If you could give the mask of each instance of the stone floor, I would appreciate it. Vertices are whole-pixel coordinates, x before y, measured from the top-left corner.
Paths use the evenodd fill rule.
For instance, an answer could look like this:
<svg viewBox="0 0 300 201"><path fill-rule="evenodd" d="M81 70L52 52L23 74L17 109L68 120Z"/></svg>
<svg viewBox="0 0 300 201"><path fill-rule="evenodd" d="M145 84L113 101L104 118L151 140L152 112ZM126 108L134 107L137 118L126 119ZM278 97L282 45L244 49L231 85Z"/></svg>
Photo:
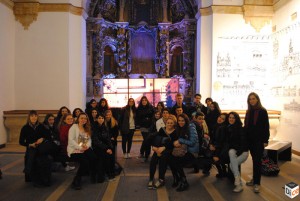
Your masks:
<svg viewBox="0 0 300 201"><path fill-rule="evenodd" d="M233 193L232 190L234 186L228 179L215 179L216 171L214 167L211 171L211 176L205 177L202 173L192 174L190 169L185 169L190 187L188 191L178 193L171 187L172 179L170 171L167 171L166 180L166 186L157 190L148 190L147 187L149 163L144 163L139 159L136 158L139 152L140 143L134 143L131 155L134 156L130 159L123 159L119 142L118 147L118 160L124 167L124 171L115 181L98 184L91 184L86 176L83 180L83 189L77 192L69 187L71 183L75 172L65 172L61 170L52 174L53 183L50 187L44 188L38 188L34 187L29 183L24 183L24 176L22 172L23 164L24 148L17 145L13 146L9 145L0 150L0 167L3 173L3 178L0 182L0 200L4 201L33 200L40 201L44 200L51 201L57 200L62 201L92 200L115 201L124 201L128 200L133 201L178 201L176 200L185 201L209 201L213 200L220 201L226 200L231 201L250 200L248 201L275 200L291 200L285 194L284 188L285 184L292 182L300 184L300 157L293 155L292 161L280 161L280 174L276 177L262 177L262 186L260 194L253 193L252 188L245 186L243 192L239 193ZM251 158L249 157L246 163L242 165L242 177L244 182L250 178L251 174ZM298 196L292 200L300 200L300 196Z"/></svg>

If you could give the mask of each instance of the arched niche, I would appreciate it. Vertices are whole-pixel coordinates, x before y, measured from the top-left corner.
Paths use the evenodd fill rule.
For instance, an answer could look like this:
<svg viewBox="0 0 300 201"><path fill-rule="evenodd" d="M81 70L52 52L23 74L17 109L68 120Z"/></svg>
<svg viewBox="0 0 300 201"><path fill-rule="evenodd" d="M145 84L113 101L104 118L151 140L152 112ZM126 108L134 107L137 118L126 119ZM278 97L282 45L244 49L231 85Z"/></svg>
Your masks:
<svg viewBox="0 0 300 201"><path fill-rule="evenodd" d="M171 77L175 75L178 75L183 73L183 48L180 46L175 46L174 48L173 46L170 56L171 61L170 62L169 73Z"/></svg>
<svg viewBox="0 0 300 201"><path fill-rule="evenodd" d="M115 60L115 56L113 48L110 46L108 45L104 47L104 51L103 54L104 60L103 64L104 74L116 73L117 64L116 64Z"/></svg>

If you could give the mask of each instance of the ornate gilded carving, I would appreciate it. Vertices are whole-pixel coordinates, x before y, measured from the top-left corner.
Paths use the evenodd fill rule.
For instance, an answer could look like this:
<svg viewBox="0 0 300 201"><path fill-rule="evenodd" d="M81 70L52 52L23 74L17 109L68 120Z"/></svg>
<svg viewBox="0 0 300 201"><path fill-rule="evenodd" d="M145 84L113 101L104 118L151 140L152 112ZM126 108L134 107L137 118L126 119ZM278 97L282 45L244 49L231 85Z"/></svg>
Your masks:
<svg viewBox="0 0 300 201"><path fill-rule="evenodd" d="M253 28L258 32L266 25L270 23L272 19L274 13L273 8L273 6L259 6L249 5L245 5L243 6L244 14L244 18L246 23L250 23Z"/></svg>
<svg viewBox="0 0 300 201"><path fill-rule="evenodd" d="M16 20L20 22L23 26L26 31L32 22L37 20L38 13L39 9L39 3L29 2L31 3L15 3L13 9Z"/></svg>
<svg viewBox="0 0 300 201"><path fill-rule="evenodd" d="M171 23L159 23L158 27L159 29L159 59L160 63L159 67L158 72L159 77L169 77L169 25L170 27Z"/></svg>

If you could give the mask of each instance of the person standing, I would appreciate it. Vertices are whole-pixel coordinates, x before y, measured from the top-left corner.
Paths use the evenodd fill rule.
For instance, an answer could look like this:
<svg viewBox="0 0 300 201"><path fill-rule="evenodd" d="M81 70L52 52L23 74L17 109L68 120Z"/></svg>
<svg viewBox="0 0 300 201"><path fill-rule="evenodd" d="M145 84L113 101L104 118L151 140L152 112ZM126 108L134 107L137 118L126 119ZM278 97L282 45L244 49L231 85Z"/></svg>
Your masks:
<svg viewBox="0 0 300 201"><path fill-rule="evenodd" d="M246 182L246 185L255 187L253 189L255 193L259 193L260 189L261 173L261 157L262 159L264 149L268 144L270 134L269 129L269 120L267 111L262 105L258 94L251 92L248 96L247 100L248 108L246 112L245 121L244 123L249 145L250 153L252 157L253 165L253 177L250 181Z"/></svg>
<svg viewBox="0 0 300 201"><path fill-rule="evenodd" d="M135 102L133 98L129 98L128 101L127 105L124 107L122 109L121 115L119 121L119 127L121 132L122 138L122 148L123 154L125 159L131 158L130 151L131 151L132 141L135 129L135 119L136 111Z"/></svg>
<svg viewBox="0 0 300 201"><path fill-rule="evenodd" d="M146 143L146 139L148 138L149 132L149 128L151 127L152 123L152 119L154 112L154 107L151 105L146 96L143 96L140 101L139 105L136 111L136 125L138 125L139 126L143 137L143 141L140 150L140 157L143 158L144 156L144 162L147 162L151 151L151 146Z"/></svg>
<svg viewBox="0 0 300 201"><path fill-rule="evenodd" d="M182 108L183 112L184 113L188 115L189 117L189 111L187 107L183 102L184 98L183 94L179 93L176 96L176 102L172 108L171 109L171 114L175 115L176 117L177 115L176 110L178 107Z"/></svg>

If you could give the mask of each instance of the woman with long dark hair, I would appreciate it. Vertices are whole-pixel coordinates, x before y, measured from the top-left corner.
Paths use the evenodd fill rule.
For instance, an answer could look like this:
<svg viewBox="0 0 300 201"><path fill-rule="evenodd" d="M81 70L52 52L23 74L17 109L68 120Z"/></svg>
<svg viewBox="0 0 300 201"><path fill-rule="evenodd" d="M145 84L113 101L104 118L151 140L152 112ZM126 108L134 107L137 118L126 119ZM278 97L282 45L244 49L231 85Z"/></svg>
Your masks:
<svg viewBox="0 0 300 201"><path fill-rule="evenodd" d="M95 124L93 128L92 141L92 146L97 158L96 169L97 169L95 177L91 179L97 182L98 183L102 183L105 179L104 180L105 173L106 173L109 179L113 179L115 175L114 172L113 146L111 140L110 133L109 135L108 129L105 124L105 118L104 114L99 114L97 117L97 124Z"/></svg>
<svg viewBox="0 0 300 201"><path fill-rule="evenodd" d="M107 99L103 98L102 98L99 100L98 107L99 114L104 114L105 111L109 109L110 109L108 103Z"/></svg>
<svg viewBox="0 0 300 201"><path fill-rule="evenodd" d="M147 137L148 139L149 132L150 126L151 128L152 119L154 112L154 107L151 105L146 96L143 96L140 100L139 106L138 107L136 111L136 125L138 125L139 126L143 137L143 141L140 150L140 157L143 158L144 158L144 162L147 162L151 151L151 147L146 142Z"/></svg>
<svg viewBox="0 0 300 201"><path fill-rule="evenodd" d="M126 106L122 108L121 115L119 121L119 125L122 137L122 148L123 154L125 159L130 158L131 158L130 151L131 151L132 141L135 129L135 119L136 111L135 102L133 98L129 98Z"/></svg>
<svg viewBox="0 0 300 201"><path fill-rule="evenodd" d="M187 190L189 186L183 169L184 165L189 164L194 164L195 161L198 156L199 150L199 142L198 135L196 129L196 127L194 123L190 123L189 118L186 114L181 114L177 116L177 121L178 127L177 125L176 131L178 139L174 143L174 147L187 146L187 151L184 156L180 156L180 157L172 155L170 161L171 161L171 165L175 168L178 175L177 175L179 179L179 187L175 190L179 192ZM176 175L173 175L174 179L176 178Z"/></svg>
<svg viewBox="0 0 300 201"><path fill-rule="evenodd" d="M267 111L262 105L259 97L256 93L252 92L248 95L247 101L248 107L246 114L245 121L245 128L249 144L250 153L252 157L253 165L253 178L245 184L249 186L254 186L253 191L258 194L260 190L261 172L261 157L262 159L264 149L268 144L270 134L269 129L269 120Z"/></svg>
<svg viewBox="0 0 300 201"><path fill-rule="evenodd" d="M239 170L239 165L246 161L248 157L249 153L248 152L248 145L246 136L242 126L242 123L239 115L235 112L230 112L228 115L228 125L226 130L226 134L228 138L228 142L229 152L228 151L230 162L230 168L233 174L235 179L234 183L235 187L232 191L237 193L242 191L243 189L241 178Z"/></svg>

